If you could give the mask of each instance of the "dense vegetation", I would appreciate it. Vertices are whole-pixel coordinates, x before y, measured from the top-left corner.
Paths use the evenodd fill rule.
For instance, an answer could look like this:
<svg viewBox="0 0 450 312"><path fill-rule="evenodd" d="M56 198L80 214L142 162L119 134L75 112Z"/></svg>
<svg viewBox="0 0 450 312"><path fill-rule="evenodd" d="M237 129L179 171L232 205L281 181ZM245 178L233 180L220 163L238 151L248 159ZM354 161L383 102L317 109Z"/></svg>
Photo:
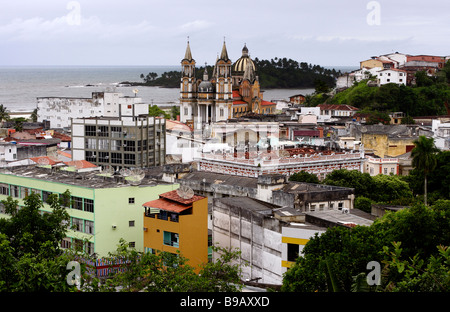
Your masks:
<svg viewBox="0 0 450 312"><path fill-rule="evenodd" d="M47 201L51 209L51 213L42 213L43 202L36 192L24 198L24 206L18 209L18 201L9 196L6 200L2 201L7 218L0 218L0 292L70 292L77 291L92 292L147 291L161 292L172 291L209 291L239 291L243 285L240 283L241 265L230 263L239 258L240 251L213 246L220 256L216 261L207 263L197 269L187 264L187 259L180 255L175 255L165 252L159 252L155 254L138 252L128 246L127 242L121 240L116 251L103 259L115 264L118 258L122 260L119 268L107 279L101 279L88 273L86 262L79 259L94 260L91 256L82 252L84 242L64 251L58 246L69 230L70 218L66 210L70 200L70 194L67 190L60 198L57 194L51 194ZM74 261L80 263L78 273L72 265Z"/></svg>
<svg viewBox="0 0 450 312"><path fill-rule="evenodd" d="M269 60L260 60L256 57L254 61L257 68L257 74L259 78L260 87L264 89L277 88L318 88L319 90L326 91L335 86L335 79L342 74L334 69L327 69L318 65L314 65L303 62L300 63L294 60L285 58L276 58ZM180 84L181 72L177 71L164 72L159 78L157 73L151 72L146 75L142 74L139 77L144 81L141 83L130 83L136 85L159 86L173 88L178 88ZM196 79L203 79L205 67L197 67L195 73ZM210 78L212 76L213 66L206 66ZM122 82L126 84L131 82Z"/></svg>
<svg viewBox="0 0 450 312"><path fill-rule="evenodd" d="M436 151L432 138L421 137L415 141L413 168L409 176L381 175L373 176L354 170L335 170L319 183L355 188L355 207L370 213L372 203L407 206L398 212L389 212L369 226L358 226L353 228L339 227L329 228L324 234L315 236L307 243L295 265L288 270L284 277L282 290L303 292L324 291L394 291L435 292L450 291L450 164L450 151ZM372 260L380 264L380 282L376 285L367 284L368 270L367 266ZM291 177L296 181L314 181L313 174L302 173Z"/></svg>
<svg viewBox="0 0 450 312"><path fill-rule="evenodd" d="M450 238L450 201L440 200L430 207L418 203L411 207L394 213L389 213L378 219L370 226L358 226L353 228L341 227L334 227L329 229L321 235L317 235L310 240L303 250L302 257L298 257L296 263L285 274L282 290L300 292L348 291L417 292L450 292L450 249L448 245ZM368 262L376 261L380 266L380 282L372 286L367 283L368 271Z"/></svg>
<svg viewBox="0 0 450 312"><path fill-rule="evenodd" d="M379 87L369 85L367 80L356 83L351 87L337 93L333 95L325 92L318 92L308 97L306 102L308 106L315 106L322 103L337 104L348 104L359 108L364 112L402 112L410 116L418 116L441 115L447 113L447 105L450 100L450 62L448 62L444 68L435 76L428 76L425 72L421 71L416 73L416 84L413 86L398 85L393 83L383 85Z"/></svg>
<svg viewBox="0 0 450 312"><path fill-rule="evenodd" d="M341 75L340 71L336 71L335 69L327 69L318 65L314 65L303 62L298 62L294 60L285 58L275 58L270 60L260 60L256 57L254 61L258 72L260 85L262 89L279 88L318 88L324 91L335 86L335 81L337 77Z"/></svg>

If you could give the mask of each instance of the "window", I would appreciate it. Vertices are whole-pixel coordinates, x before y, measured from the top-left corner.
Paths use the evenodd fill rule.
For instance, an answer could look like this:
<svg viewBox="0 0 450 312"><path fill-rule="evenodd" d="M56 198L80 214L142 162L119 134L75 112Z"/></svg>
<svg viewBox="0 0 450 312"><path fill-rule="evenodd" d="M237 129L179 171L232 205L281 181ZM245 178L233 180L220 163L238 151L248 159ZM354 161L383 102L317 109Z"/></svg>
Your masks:
<svg viewBox="0 0 450 312"><path fill-rule="evenodd" d="M86 127L85 125L85 136L96 136L96 126L91 126L87 125Z"/></svg>
<svg viewBox="0 0 450 312"><path fill-rule="evenodd" d="M75 209L79 210L83 210L83 199L79 197L72 196L71 198L72 202L72 208Z"/></svg>
<svg viewBox="0 0 450 312"><path fill-rule="evenodd" d="M72 229L76 231L83 232L83 220L78 218L72 218Z"/></svg>
<svg viewBox="0 0 450 312"><path fill-rule="evenodd" d="M122 162L122 154L120 153L111 153L111 163L117 164L121 164Z"/></svg>
<svg viewBox="0 0 450 312"><path fill-rule="evenodd" d="M287 250L288 248L287 257L287 261L290 261L295 262L299 255L299 245L295 244L288 243Z"/></svg>
<svg viewBox="0 0 450 312"><path fill-rule="evenodd" d="M131 248L135 248L135 242L129 242L129 247Z"/></svg>
<svg viewBox="0 0 450 312"><path fill-rule="evenodd" d="M52 193L47 191L42 191L42 200L43 202L47 202L47 201L49 197Z"/></svg>
<svg viewBox="0 0 450 312"><path fill-rule="evenodd" d="M135 155L133 154L124 154L124 163L127 164L134 165L135 163Z"/></svg>
<svg viewBox="0 0 450 312"><path fill-rule="evenodd" d="M64 238L61 242L61 247L65 249L71 248L71 239L69 238Z"/></svg>
<svg viewBox="0 0 450 312"><path fill-rule="evenodd" d="M179 235L176 233L168 232L164 231L163 236L163 241L164 245L172 246L175 247L179 247Z"/></svg>
<svg viewBox="0 0 450 312"><path fill-rule="evenodd" d="M188 115L188 109L186 106L184 109L184 115Z"/></svg>
<svg viewBox="0 0 450 312"><path fill-rule="evenodd" d="M85 248L85 252L89 254L90 255L92 255L94 252L94 243L90 242L86 242Z"/></svg>
<svg viewBox="0 0 450 312"><path fill-rule="evenodd" d="M85 220L84 223L85 228L84 232L90 234L94 234L94 223L93 221Z"/></svg>
<svg viewBox="0 0 450 312"><path fill-rule="evenodd" d="M94 211L94 201L91 199L84 199L84 211L91 212L93 213Z"/></svg>
<svg viewBox="0 0 450 312"><path fill-rule="evenodd" d="M130 204L134 204L135 202L135 198L134 197L132 198L128 198L129 205Z"/></svg>
<svg viewBox="0 0 450 312"><path fill-rule="evenodd" d="M135 221L134 220L130 220L129 223L129 227L134 227L135 225Z"/></svg>
<svg viewBox="0 0 450 312"><path fill-rule="evenodd" d="M3 195L9 195L9 186L6 184L0 184L0 194Z"/></svg>
<svg viewBox="0 0 450 312"><path fill-rule="evenodd" d="M14 197L19 198L19 186L13 185L11 185L11 196Z"/></svg>

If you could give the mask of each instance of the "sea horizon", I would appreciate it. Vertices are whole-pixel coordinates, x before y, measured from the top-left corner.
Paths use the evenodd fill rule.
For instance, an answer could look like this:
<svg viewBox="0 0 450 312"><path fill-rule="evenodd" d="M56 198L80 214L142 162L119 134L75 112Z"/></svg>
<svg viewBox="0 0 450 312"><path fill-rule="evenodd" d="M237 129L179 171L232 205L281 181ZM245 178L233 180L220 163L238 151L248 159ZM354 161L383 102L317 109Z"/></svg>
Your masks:
<svg viewBox="0 0 450 312"><path fill-rule="evenodd" d="M141 86L137 87L127 86L120 86L121 82L141 82L140 74L146 75L150 72L155 72L159 75L165 72L180 69L180 65L0 65L0 102L11 112L30 112L36 108L37 97L91 97L92 92L100 92L111 90L122 93L126 96L134 96L133 89L139 89L137 96L145 103L153 104L161 106L176 105L179 101L179 89L158 87ZM290 96L300 93L311 94L314 90L310 88L297 88L293 89L264 89L264 99L269 101L286 99ZM345 67L334 66L333 68L342 72Z"/></svg>

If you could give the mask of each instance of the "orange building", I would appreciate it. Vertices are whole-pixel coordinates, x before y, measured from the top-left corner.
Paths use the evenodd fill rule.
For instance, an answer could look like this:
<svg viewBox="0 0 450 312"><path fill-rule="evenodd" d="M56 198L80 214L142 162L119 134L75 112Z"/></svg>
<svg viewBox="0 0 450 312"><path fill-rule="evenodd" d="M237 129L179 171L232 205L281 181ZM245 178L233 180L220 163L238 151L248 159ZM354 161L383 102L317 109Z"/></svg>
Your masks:
<svg viewBox="0 0 450 312"><path fill-rule="evenodd" d="M201 264L208 262L208 202L207 197L197 195L189 194L189 191L179 189L165 193L159 195L159 199L147 202L143 204L145 209L144 218L144 250L148 252L166 251L175 254L179 251L182 256L187 259L190 266L197 268Z"/></svg>

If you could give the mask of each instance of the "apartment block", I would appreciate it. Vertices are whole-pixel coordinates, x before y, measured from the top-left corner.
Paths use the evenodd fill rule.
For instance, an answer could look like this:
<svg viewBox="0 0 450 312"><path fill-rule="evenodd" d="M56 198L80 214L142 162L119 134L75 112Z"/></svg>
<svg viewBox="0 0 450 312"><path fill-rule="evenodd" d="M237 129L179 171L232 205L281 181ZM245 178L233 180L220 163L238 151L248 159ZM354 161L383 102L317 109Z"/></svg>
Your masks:
<svg viewBox="0 0 450 312"><path fill-rule="evenodd" d="M145 116L133 118L125 118L103 117L76 119L72 120L72 154L74 160L86 160L102 167L109 166L113 167L117 170L123 168L142 168L155 166L159 166L165 164L166 138L165 131L166 133L165 119Z"/></svg>
<svg viewBox="0 0 450 312"><path fill-rule="evenodd" d="M105 256L116 250L120 240L122 238L139 251L143 251L143 211L142 204L152 199L157 199L159 194L174 190L179 185L170 183L159 182L144 178L137 183L129 183L125 176L109 175L105 172L93 171L82 172L58 165L38 165L34 166L9 168L0 172L0 200L4 200L9 196L18 201L19 208L24 205L24 198L32 192L38 193L45 202L50 194L63 194L67 189L71 193L71 203L67 210L70 216L70 224L73 228L68 231L67 236L61 243L62 247L82 246L87 253L96 254L100 257ZM4 213L4 207L0 204L0 217L8 217ZM42 212L51 212L50 207L45 203Z"/></svg>
<svg viewBox="0 0 450 312"><path fill-rule="evenodd" d="M189 195L182 187L180 189L160 194L158 199L152 200L144 203L145 212L144 217L144 247L145 251L155 253L159 251L169 252L175 254L178 252L187 259L190 266L196 268L200 265L208 262L208 228L207 224L208 214L208 200L205 196L195 195L191 190Z"/></svg>
<svg viewBox="0 0 450 312"><path fill-rule="evenodd" d="M70 128L72 119L78 118L95 117L118 117L130 115L129 109L133 111L135 115L144 114L148 114L148 104L143 104L141 98L136 97L124 96L121 92L106 91L104 92L92 92L91 97L37 97L37 122L49 121L51 128Z"/></svg>

